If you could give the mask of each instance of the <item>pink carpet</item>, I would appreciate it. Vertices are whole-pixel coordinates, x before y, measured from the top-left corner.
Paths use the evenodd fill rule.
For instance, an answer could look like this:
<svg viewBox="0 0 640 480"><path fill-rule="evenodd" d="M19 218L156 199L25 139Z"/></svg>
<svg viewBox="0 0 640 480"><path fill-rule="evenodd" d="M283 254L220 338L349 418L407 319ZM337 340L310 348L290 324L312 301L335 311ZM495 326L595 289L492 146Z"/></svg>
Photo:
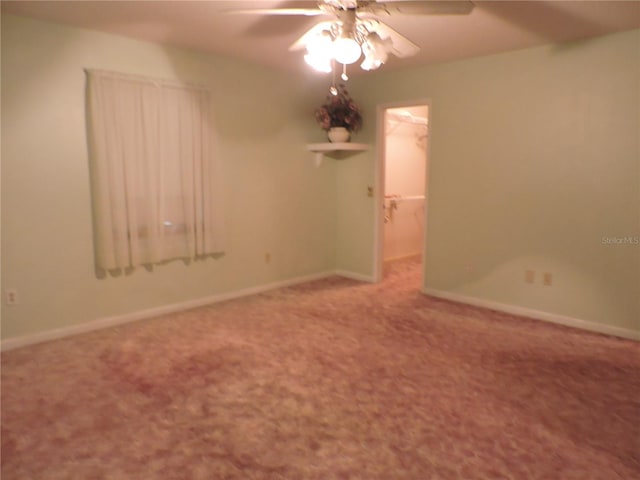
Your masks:
<svg viewBox="0 0 640 480"><path fill-rule="evenodd" d="M640 479L640 345L636 342L580 331L429 298L419 293L419 268L414 261L394 263L384 284L368 285L336 277L169 316L2 353L2 479L208 479L402 479L625 480Z"/></svg>

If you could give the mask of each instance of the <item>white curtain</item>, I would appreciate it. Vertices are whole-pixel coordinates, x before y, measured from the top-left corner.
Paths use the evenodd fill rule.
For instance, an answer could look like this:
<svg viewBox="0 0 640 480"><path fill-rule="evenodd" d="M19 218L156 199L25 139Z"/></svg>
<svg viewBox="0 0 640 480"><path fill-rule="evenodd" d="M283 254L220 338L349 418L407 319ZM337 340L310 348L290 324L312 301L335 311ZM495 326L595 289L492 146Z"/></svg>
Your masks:
<svg viewBox="0 0 640 480"><path fill-rule="evenodd" d="M87 70L87 105L96 264L99 269L110 270L157 263L176 258L195 258L223 251L223 223L217 162L213 155L214 131L208 92L204 89L109 72Z"/></svg>

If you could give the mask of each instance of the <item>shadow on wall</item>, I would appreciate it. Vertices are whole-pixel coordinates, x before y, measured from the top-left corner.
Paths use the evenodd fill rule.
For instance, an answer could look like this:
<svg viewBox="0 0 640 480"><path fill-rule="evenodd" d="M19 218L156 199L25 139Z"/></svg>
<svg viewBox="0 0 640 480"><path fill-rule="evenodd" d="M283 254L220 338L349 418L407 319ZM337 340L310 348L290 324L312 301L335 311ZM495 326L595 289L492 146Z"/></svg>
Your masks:
<svg viewBox="0 0 640 480"><path fill-rule="evenodd" d="M476 8L501 19L506 22L529 31L547 43L563 43L569 38L603 35L611 31L607 27L580 17L571 12L573 2L477 2ZM629 18L637 18L640 13L640 6L635 2L628 2ZM552 22L548 21L550 18L556 19ZM576 2L576 4L584 4L584 2ZM580 9L585 5L579 5Z"/></svg>
<svg viewBox="0 0 640 480"><path fill-rule="evenodd" d="M156 266L166 265L173 262L181 262L186 266L187 266L195 262L204 261L208 259L218 260L224 257L225 253L216 253L214 254L198 256L192 259L190 258L180 258L170 259L154 264L145 264L138 267L130 267L123 269L117 269L107 270L96 266L96 278L101 279L105 279L110 276L112 277L116 277L132 275L138 268L142 268L149 272L153 272Z"/></svg>
<svg viewBox="0 0 640 480"><path fill-rule="evenodd" d="M278 135L288 127L295 111L295 102L302 92L302 88L296 91L291 84L283 79L283 74L262 67L250 65L227 59L218 59L214 62L209 61L206 70L201 69L202 57L193 62L191 56L175 55L173 49L167 48L167 60L171 62L176 79L186 83L197 83L209 90L214 110L213 119L215 131L220 139L229 140L255 141L263 138L270 139Z"/></svg>

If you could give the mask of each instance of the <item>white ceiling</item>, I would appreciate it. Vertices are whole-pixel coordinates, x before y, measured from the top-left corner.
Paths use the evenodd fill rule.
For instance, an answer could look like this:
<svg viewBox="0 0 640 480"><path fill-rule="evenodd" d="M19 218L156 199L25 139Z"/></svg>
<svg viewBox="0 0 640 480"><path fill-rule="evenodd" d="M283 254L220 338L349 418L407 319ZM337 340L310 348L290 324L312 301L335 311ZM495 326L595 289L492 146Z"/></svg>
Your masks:
<svg viewBox="0 0 640 480"><path fill-rule="evenodd" d="M280 69L295 70L307 69L302 52L289 52L288 47L310 27L326 17L311 17L234 15L224 12L231 9L294 7L315 7L316 1L278 1L270 0L236 1L231 0L197 1L182 0L164 1L1 1L2 12L32 17L149 41L235 57ZM478 0L471 15L431 16L396 15L382 20L421 47L419 55L404 59L391 58L382 69L388 70L519 49L542 44L566 42L640 27L640 1L490 1Z"/></svg>

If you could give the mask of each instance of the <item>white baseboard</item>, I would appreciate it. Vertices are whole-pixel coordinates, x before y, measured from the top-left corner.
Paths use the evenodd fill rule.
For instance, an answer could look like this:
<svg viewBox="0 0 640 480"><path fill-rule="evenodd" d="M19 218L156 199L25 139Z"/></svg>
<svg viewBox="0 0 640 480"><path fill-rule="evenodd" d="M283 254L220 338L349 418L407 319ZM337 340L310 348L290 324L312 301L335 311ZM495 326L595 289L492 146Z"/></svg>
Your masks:
<svg viewBox="0 0 640 480"><path fill-rule="evenodd" d="M0 351L6 351L26 346L53 340L136 321L178 312L237 298L253 295L275 289L308 282L336 275L336 272L330 271L295 278L206 297L144 310L130 313L97 319L86 323L35 333L30 335L2 340L0 344Z"/></svg>
<svg viewBox="0 0 640 480"><path fill-rule="evenodd" d="M640 340L640 331L636 331L561 315L493 301L435 289L425 288L421 291L426 295L493 310L525 317L582 329L635 340Z"/></svg>
<svg viewBox="0 0 640 480"><path fill-rule="evenodd" d="M308 282L336 275L355 280L371 283L375 283L375 279L371 276L340 270L319 273L215 295L135 312L98 319L85 323L37 333L20 337L2 340L0 344L0 351L6 351L26 346L111 327L131 322L160 316L225 301L261 293L275 289ZM422 292L427 295L521 316L631 339L640 341L640 332L531 309L477 298L434 289L425 288Z"/></svg>
<svg viewBox="0 0 640 480"><path fill-rule="evenodd" d="M346 278L369 283L374 283L376 282L374 277L353 272L346 271L342 270L334 271L334 274Z"/></svg>

